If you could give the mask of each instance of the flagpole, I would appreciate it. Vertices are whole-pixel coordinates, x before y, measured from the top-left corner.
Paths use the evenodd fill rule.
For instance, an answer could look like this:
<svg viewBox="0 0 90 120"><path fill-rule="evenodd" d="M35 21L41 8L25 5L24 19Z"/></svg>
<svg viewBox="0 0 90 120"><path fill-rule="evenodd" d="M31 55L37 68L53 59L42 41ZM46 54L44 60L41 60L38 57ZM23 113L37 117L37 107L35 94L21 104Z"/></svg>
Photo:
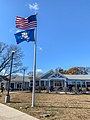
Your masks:
<svg viewBox="0 0 90 120"><path fill-rule="evenodd" d="M33 72L33 83L32 96L32 103L31 107L34 107L35 105L35 86L36 74L36 57L37 45L37 26L35 30L35 35L34 48L34 59ZM37 18L37 13L36 16Z"/></svg>

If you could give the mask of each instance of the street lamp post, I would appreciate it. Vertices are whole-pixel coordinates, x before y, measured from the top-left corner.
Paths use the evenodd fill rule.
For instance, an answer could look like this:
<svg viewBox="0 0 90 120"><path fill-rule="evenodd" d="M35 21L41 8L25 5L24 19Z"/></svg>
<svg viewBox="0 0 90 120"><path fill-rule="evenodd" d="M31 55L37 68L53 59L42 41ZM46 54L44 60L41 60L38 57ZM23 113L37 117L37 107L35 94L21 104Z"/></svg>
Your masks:
<svg viewBox="0 0 90 120"><path fill-rule="evenodd" d="M25 87L24 81L25 77L25 71L26 69L24 67L23 72L23 92Z"/></svg>
<svg viewBox="0 0 90 120"><path fill-rule="evenodd" d="M10 93L9 95L10 87L11 80L12 68L13 60L13 56L15 52L16 51L12 51L11 58L11 59L10 72L9 81L8 85L8 89L7 94L5 98L5 103L11 102L10 101Z"/></svg>

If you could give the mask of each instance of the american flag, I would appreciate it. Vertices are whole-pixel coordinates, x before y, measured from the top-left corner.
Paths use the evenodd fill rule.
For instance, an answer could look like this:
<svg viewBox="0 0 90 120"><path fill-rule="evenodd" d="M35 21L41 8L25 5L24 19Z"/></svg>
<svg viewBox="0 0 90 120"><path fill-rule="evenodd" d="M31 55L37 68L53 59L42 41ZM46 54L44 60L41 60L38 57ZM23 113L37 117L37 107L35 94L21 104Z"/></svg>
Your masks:
<svg viewBox="0 0 90 120"><path fill-rule="evenodd" d="M32 16L27 17L29 18L24 18L17 16L16 17L16 28L19 28L23 30L28 30L26 29L37 27L37 24L36 15L32 15Z"/></svg>

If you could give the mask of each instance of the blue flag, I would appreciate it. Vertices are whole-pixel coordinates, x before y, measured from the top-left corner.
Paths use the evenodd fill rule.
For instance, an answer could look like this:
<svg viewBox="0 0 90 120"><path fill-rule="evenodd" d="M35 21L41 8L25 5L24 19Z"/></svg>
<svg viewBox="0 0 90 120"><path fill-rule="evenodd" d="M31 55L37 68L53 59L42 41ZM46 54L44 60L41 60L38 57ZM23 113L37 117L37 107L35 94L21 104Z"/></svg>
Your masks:
<svg viewBox="0 0 90 120"><path fill-rule="evenodd" d="M30 29L28 30L22 31L15 34L15 36L17 44L21 43L21 42L25 41L29 42L30 41L35 41L34 38L34 29Z"/></svg>

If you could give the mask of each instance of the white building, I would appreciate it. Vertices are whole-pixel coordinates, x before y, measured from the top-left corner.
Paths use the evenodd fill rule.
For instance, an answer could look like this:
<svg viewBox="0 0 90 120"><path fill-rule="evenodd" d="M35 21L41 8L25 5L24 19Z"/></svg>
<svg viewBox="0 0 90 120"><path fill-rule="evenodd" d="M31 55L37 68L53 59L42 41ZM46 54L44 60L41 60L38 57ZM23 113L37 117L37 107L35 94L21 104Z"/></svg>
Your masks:
<svg viewBox="0 0 90 120"><path fill-rule="evenodd" d="M12 79L11 80L10 84L11 82L10 87L10 89L13 90L22 90L23 89L28 90L30 85L28 84L30 84L30 80L29 80L28 76L25 76L23 80L23 76L18 76ZM8 89L8 81L4 80L0 82L0 89L3 84L4 89Z"/></svg>
<svg viewBox="0 0 90 120"><path fill-rule="evenodd" d="M79 88L79 87L83 88L81 87L85 88L90 87L90 75L70 75L62 74L58 71L55 71L51 70L46 73L40 76L39 77L37 81L36 79L36 86L47 87L51 88L51 87L55 88L57 85L59 88L59 90L63 90L64 87L69 87L67 88L74 87L72 86ZM30 83L30 85L31 87L33 82L31 78Z"/></svg>
<svg viewBox="0 0 90 120"><path fill-rule="evenodd" d="M51 70L49 71L44 74L38 75L35 82L36 87L40 87L44 88L48 87L49 88L53 88L57 87L60 89L58 90L62 90L66 87L70 88L74 86L78 88L80 87L83 88L89 88L90 86L90 75L70 75L62 74L58 71L57 70L55 71ZM23 81L23 76L19 76L13 79L11 79L11 84L10 86L12 90L22 90L24 88L26 90L27 90L32 87L33 83L33 77L32 75L30 76L25 76L24 80ZM2 84L6 90L8 86L8 81L4 80L0 82L0 88Z"/></svg>

